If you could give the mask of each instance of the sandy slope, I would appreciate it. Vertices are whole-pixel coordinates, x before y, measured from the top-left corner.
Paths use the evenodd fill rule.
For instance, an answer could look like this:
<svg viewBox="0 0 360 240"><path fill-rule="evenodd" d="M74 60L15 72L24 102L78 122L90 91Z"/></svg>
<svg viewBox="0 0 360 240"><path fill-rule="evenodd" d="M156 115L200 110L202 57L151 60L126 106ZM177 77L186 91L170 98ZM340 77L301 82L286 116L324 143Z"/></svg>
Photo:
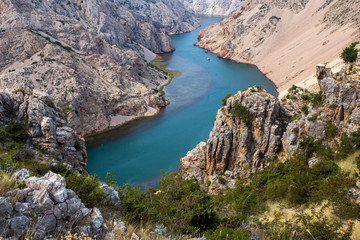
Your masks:
<svg viewBox="0 0 360 240"><path fill-rule="evenodd" d="M319 11L317 10L324 4L325 0L310 0L304 9L299 12L293 11L287 8L280 8L274 5L270 9L260 21L254 21L253 16L259 12L262 4L259 4L250 10L240 10L231 17L218 24L213 25L199 33L200 42L196 45L208 49L222 57L229 58L239 62L249 62L257 65L261 71L275 83L280 93L288 88L292 85L302 83L302 85L307 87L316 81L314 77L315 71L315 66L320 63L328 63L332 62L334 66L339 61L338 57L344 47L354 40L355 37L358 33L358 29L348 26L336 26L328 29L324 29L325 24L322 21L325 14L330 9L331 5ZM273 15L280 19L277 23L269 25L270 19Z"/></svg>

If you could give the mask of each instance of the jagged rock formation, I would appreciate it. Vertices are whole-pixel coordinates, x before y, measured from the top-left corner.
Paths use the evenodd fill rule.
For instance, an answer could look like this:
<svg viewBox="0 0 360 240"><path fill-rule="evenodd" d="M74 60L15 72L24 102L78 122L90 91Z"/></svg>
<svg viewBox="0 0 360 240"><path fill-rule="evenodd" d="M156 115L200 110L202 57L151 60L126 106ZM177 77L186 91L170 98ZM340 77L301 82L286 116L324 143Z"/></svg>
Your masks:
<svg viewBox="0 0 360 240"><path fill-rule="evenodd" d="M287 1L283 0L276 1L264 0L255 1L248 0L243 3L241 8L230 17L199 32L197 46L207 49L221 57L241 62L253 63L276 84L280 92L287 89L292 85L304 80L311 80L315 83L313 67L320 62L330 61L333 66L340 61L339 56L342 49L358 36L358 10L360 5L360 1L350 1L336 0L332 1L318 0Z"/></svg>
<svg viewBox="0 0 360 240"><path fill-rule="evenodd" d="M155 2L142 0L135 1L121 0L123 1L72 0L65 2L56 0L48 1L11 1L5 0L0 3L0 72L0 87L9 91L23 89L29 93L35 90L41 90L52 96L56 107L68 109L66 116L68 125L83 135L109 128L111 116L117 115L140 116L153 113L166 105L165 99L155 90L167 81L166 76L146 66L146 48L158 53L173 51L174 49L168 34L179 33L193 30L199 25L198 21L184 9L182 4L177 1L164 0Z"/></svg>
<svg viewBox="0 0 360 240"><path fill-rule="evenodd" d="M229 15L240 8L244 0L181 0L181 1L187 9L194 11L196 14L207 15L216 15L227 16Z"/></svg>
<svg viewBox="0 0 360 240"><path fill-rule="evenodd" d="M48 161L49 165L62 162L67 167L78 171L82 173L87 173L86 167L87 161L87 154L85 144L85 140L76 133L72 128L64 126L65 122L64 113L56 108L53 99L48 95L42 92L33 91L31 95L21 92L11 93L0 92L0 124L5 125L15 117L16 120L24 125L27 129L29 137L29 145L38 149L49 156L53 156Z"/></svg>
<svg viewBox="0 0 360 240"><path fill-rule="evenodd" d="M80 235L82 233L94 238L101 239L105 236L106 230L103 224L103 218L100 211L96 208L90 209L86 207L72 190L66 188L66 184L64 178L60 175L49 172L44 176L40 178L34 177L30 177L27 170L23 169L13 175L13 180L20 182L25 182L26 188L12 190L8 192L6 197L0 196L0 236L6 238L14 237L18 238L26 236L32 239L44 239L45 236L63 236L69 230Z"/></svg>
<svg viewBox="0 0 360 240"><path fill-rule="evenodd" d="M236 177L250 177L252 173L260 170L275 161L281 161L291 158L300 151L300 141L306 137L310 137L314 139L325 139L329 133L327 127L330 123L337 127L339 137L345 132L353 132L358 130L360 126L360 76L348 71L346 65L339 74L333 75L330 69L322 65L317 65L317 74L320 87L322 93L316 94L300 88L293 88L289 90L289 95L280 101L259 87L254 87L250 89L236 94L228 99L225 106L218 111L213 129L207 142L203 142L181 159L185 178L195 177L202 186L205 191L214 192L233 186ZM317 160L312 158L310 164L314 164ZM334 139L330 139L330 144L334 144Z"/></svg>

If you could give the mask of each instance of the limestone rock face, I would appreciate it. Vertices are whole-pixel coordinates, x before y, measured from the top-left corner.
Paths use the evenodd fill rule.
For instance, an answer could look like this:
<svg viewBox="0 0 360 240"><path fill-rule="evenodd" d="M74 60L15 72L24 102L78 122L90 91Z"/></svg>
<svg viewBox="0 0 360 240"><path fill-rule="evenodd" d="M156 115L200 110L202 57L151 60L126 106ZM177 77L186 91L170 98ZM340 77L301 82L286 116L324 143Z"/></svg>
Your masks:
<svg viewBox="0 0 360 240"><path fill-rule="evenodd" d="M6 197L0 196L0 222L1 228L0 236L6 238L13 235L19 238L25 234L30 229L35 232L33 235L35 239L42 239L46 236L58 234L62 235L71 230L79 234L82 232L98 239L102 239L105 235L105 229L102 216L100 212L97 208L87 209L78 197L73 191L66 188L66 184L63 177L50 171L44 176L40 178L32 177L25 179L26 189L16 189L8 192ZM15 209L10 202L14 202Z"/></svg>
<svg viewBox="0 0 360 240"><path fill-rule="evenodd" d="M87 0L83 1L71 0L65 3L59 0L43 1L14 1L4 0L0 6L0 73L0 87L9 91L21 89L29 93L40 91L52 96L54 106L64 111L68 125L83 135L109 128L111 116L119 115L134 116L142 116L153 108L158 110L166 106L166 100L155 90L168 81L166 76L148 67L146 61L145 48L157 53L174 51L174 48L168 35L190 31L199 26L198 20L184 9L183 5L177 1L163 0L154 2L142 0L131 1L127 0L111 1ZM41 129L36 128L34 134L39 135ZM35 110L36 102L28 107ZM52 140L48 138L48 145L52 145ZM51 124L45 121L43 126Z"/></svg>
<svg viewBox="0 0 360 240"><path fill-rule="evenodd" d="M229 15L240 8L244 0L181 0L185 7L190 10L194 11L196 14L207 15L218 15L225 16Z"/></svg>
<svg viewBox="0 0 360 240"><path fill-rule="evenodd" d="M318 65L316 70L321 93L311 93L307 90L295 87L289 89L289 94L280 101L257 86L236 94L228 99L225 106L219 110L214 123L214 127L209 136L208 142L202 142L194 149L188 152L181 160L185 179L193 177L200 183L202 189L211 193L215 193L223 191L234 186L236 177L250 178L251 174L263 169L272 163L287 160L301 152L301 142L307 138L315 140L326 139L330 146L337 144L338 139L331 135L331 128L335 128L339 139L343 134L360 130L360 83L358 75L343 70L341 75L334 76L330 70L323 65ZM322 160L316 156L308 162L312 166ZM359 70L359 66L353 66Z"/></svg>
<svg viewBox="0 0 360 240"><path fill-rule="evenodd" d="M248 177L251 173L264 168L270 163L272 158L282 151L283 147L281 142L282 136L286 128L286 124L280 104L276 99L261 88L255 87L251 89L243 92L239 92L228 99L226 105L218 111L213 129L206 143L201 143L193 150L188 153L181 161L186 177L194 176L199 182L205 183L209 176L223 175L226 170L232 170L232 177ZM239 115L250 115L248 120L238 117L234 117L233 113L240 105L244 110Z"/></svg>
<svg viewBox="0 0 360 240"><path fill-rule="evenodd" d="M0 92L0 124L4 125L10 120L12 116L17 116L17 120L27 129L29 136L29 140L28 145L41 150L45 153L54 157L56 161L66 163L69 167L82 173L87 173L86 167L87 161L87 153L84 139L75 132L71 127L62 127L66 122L64 113L56 108L53 99L47 94L43 92L34 91L32 95L21 93L23 92L13 93ZM14 176L18 180L22 180L26 177L26 172L20 172Z"/></svg>

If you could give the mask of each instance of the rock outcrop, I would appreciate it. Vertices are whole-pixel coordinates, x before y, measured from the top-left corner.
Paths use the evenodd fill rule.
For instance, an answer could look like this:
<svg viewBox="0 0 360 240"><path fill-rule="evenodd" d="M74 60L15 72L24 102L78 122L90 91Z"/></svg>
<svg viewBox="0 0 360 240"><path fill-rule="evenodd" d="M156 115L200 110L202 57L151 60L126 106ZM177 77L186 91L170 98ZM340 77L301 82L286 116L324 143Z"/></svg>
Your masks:
<svg viewBox="0 0 360 240"><path fill-rule="evenodd" d="M109 128L111 117L116 115L139 116L161 109L167 104L163 96L155 90L168 81L166 76L148 67L145 60L148 50L158 53L174 51L174 48L168 35L190 31L199 26L198 20L185 10L182 4L177 1L163 0L154 2L142 0L133 1L125 0L118 1L72 0L65 2L56 0L48 1L13 1L3 0L0 5L0 87L9 91L21 89L29 93L38 90L51 95L57 108L66 110L68 125L83 135Z"/></svg>
<svg viewBox="0 0 360 240"><path fill-rule="evenodd" d="M25 127L28 133L28 145L37 149L51 157L48 161L48 165L62 163L67 167L76 170L81 173L87 173L86 167L87 161L87 155L84 138L78 135L72 128L64 126L66 122L64 113L56 108L53 99L48 95L42 92L35 91L30 95L21 91L14 93L0 92L0 124L5 125L14 118Z"/></svg>
<svg viewBox="0 0 360 240"><path fill-rule="evenodd" d="M99 209L95 208L90 209L85 206L75 193L71 190L66 188L66 184L63 177L50 171L44 176L40 178L34 177L23 177L26 170L20 170L21 173L17 172L13 175L18 182L25 181L26 188L12 190L7 193L7 196L0 196L0 236L6 238L14 237L18 238L27 236L32 239L44 239L45 236L62 236L69 230L80 235L82 233L90 237L100 239L104 237L106 232L103 223L103 218Z"/></svg>
<svg viewBox="0 0 360 240"><path fill-rule="evenodd" d="M291 88L288 95L280 101L259 87L254 87L250 89L236 94L228 99L225 106L218 111L212 131L207 142L202 142L194 149L190 151L181 160L185 178L195 177L201 185L204 190L214 193L233 186L237 177L250 178L252 173L263 169L272 163L289 159L301 151L301 141L307 138L315 140L320 139L327 141L331 145L336 145L336 139L331 135L331 131L338 131L337 135L339 139L345 133L357 131L360 127L360 76L348 71L346 65L341 73L335 75L324 65L317 65L317 74L321 93L311 93L307 90L296 87ZM309 165L313 165L320 160L316 158L310 160Z"/></svg>
<svg viewBox="0 0 360 240"><path fill-rule="evenodd" d="M241 8L230 17L199 32L197 46L211 51L220 57L257 65L261 71L274 81L280 92L301 81L316 81L313 72L313 67L320 62L330 62L333 66L340 62L339 56L343 48L356 38L359 30L357 20L359 5L359 1L345 1L341 0L327 1L312 0L290 1L281 0L277 1L264 0L258 1L247 0L242 4Z"/></svg>
<svg viewBox="0 0 360 240"><path fill-rule="evenodd" d="M194 11L196 14L205 15L210 15L227 16L229 15L240 8L244 0L181 0L181 1L187 9Z"/></svg>

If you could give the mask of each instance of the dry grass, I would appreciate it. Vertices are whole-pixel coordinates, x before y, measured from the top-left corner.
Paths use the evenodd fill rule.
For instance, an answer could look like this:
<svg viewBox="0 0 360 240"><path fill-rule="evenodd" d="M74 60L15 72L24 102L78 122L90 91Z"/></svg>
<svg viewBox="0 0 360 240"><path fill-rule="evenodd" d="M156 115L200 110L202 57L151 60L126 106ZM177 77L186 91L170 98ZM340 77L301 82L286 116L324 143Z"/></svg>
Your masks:
<svg viewBox="0 0 360 240"><path fill-rule="evenodd" d="M360 238L360 220L359 222L358 220L354 222L354 231L351 237L352 240L359 240Z"/></svg>
<svg viewBox="0 0 360 240"><path fill-rule="evenodd" d="M360 151L357 151L357 152L351 155L347 158L346 159L341 161L337 163L341 169L345 172L350 173L352 175L357 172L358 172L358 170L355 162L355 158L360 155Z"/></svg>
<svg viewBox="0 0 360 240"><path fill-rule="evenodd" d="M11 188L11 184L12 184L10 180L10 175L5 173L0 173L0 195L5 195Z"/></svg>

